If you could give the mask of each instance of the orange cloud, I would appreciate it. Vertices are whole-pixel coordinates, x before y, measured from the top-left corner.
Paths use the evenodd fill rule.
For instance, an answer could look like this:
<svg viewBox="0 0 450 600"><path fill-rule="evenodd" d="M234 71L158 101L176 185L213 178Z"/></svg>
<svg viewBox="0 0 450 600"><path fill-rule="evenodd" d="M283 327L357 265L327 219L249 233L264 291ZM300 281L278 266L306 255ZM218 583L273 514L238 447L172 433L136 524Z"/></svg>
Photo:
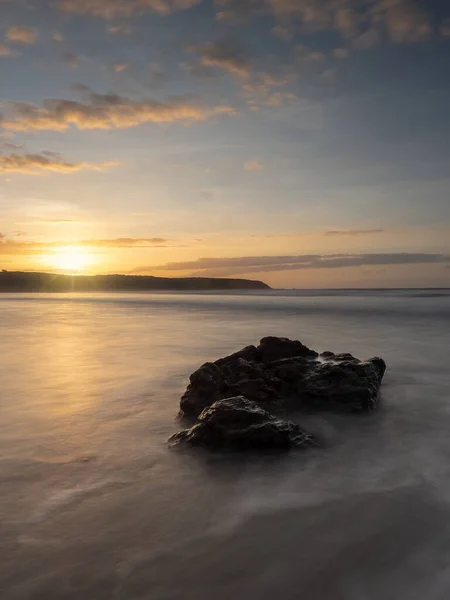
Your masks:
<svg viewBox="0 0 450 600"><path fill-rule="evenodd" d="M32 45L37 41L38 37L38 33L36 29L31 28L24 26L12 26L7 30L6 35L7 40L13 43L23 44L28 45Z"/></svg>
<svg viewBox="0 0 450 600"><path fill-rule="evenodd" d="M228 37L218 41L191 48L191 50L197 53L200 57L200 65L207 68L209 67L222 69L241 78L247 78L250 74L250 62L244 51L233 39Z"/></svg>
<svg viewBox="0 0 450 600"><path fill-rule="evenodd" d="M253 160L246 162L244 165L245 170L252 171L259 171L263 169L263 166L261 162L257 159L253 159Z"/></svg>
<svg viewBox="0 0 450 600"><path fill-rule="evenodd" d="M0 57L9 57L14 56L14 51L5 44L0 42Z"/></svg>
<svg viewBox="0 0 450 600"><path fill-rule="evenodd" d="M114 70L117 72L121 72L125 70L130 66L128 62L122 61L123 62L118 62L114 64Z"/></svg>
<svg viewBox="0 0 450 600"><path fill-rule="evenodd" d="M96 248L156 248L167 247L169 240L162 238L124 238L83 240L69 243L60 241L48 242L22 241L17 241L8 239L4 236L0 236L0 255L35 255L58 248L58 249L70 246Z"/></svg>
<svg viewBox="0 0 450 600"><path fill-rule="evenodd" d="M98 164L83 162L73 163L65 161L57 154L42 152L44 153L34 154L29 153L25 154L14 153L6 154L0 154L0 172L6 173L37 174L47 171L63 174L68 174L83 170L93 170L100 171L117 164L117 163L106 162Z"/></svg>
<svg viewBox="0 0 450 600"><path fill-rule="evenodd" d="M111 19L130 16L150 11L165 15L177 10L185 10L197 5L202 0L59 0L58 6L63 11L82 14L86 14L107 19Z"/></svg>
<svg viewBox="0 0 450 600"><path fill-rule="evenodd" d="M1 124L3 128L12 131L50 130L62 132L73 126L81 130L96 129L114 129L129 128L148 123L165 123L202 121L216 115L231 114L235 111L229 106L218 106L211 108L196 105L188 102L184 99L173 99L166 103L149 100L135 101L125 97L114 94L97 94L89 91L87 102L59 99L49 99L44 101L41 107L27 103L14 103L9 106L11 114L5 118Z"/></svg>

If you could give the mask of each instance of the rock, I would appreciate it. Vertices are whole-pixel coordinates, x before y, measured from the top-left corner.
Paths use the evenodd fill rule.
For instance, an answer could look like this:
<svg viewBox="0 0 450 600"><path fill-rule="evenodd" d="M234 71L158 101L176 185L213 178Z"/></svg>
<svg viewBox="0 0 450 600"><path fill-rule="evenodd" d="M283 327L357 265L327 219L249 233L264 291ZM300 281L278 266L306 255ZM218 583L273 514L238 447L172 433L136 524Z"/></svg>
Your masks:
<svg viewBox="0 0 450 600"><path fill-rule="evenodd" d="M184 414L197 416L201 413L203 409L209 406L217 400L225 397L226 393L226 385L223 374L218 366L214 363L206 363L190 376L190 384L186 392L182 397L180 404L181 409Z"/></svg>
<svg viewBox="0 0 450 600"><path fill-rule="evenodd" d="M376 358L363 362L353 357L348 358L338 358L318 365L307 373L305 377L298 380L297 385L298 401L309 409L324 410L336 410L350 412L368 411L376 408L378 393L386 367L382 359Z"/></svg>
<svg viewBox="0 0 450 600"><path fill-rule="evenodd" d="M371 410L376 407L379 388L386 369L384 359L376 358L363 362L349 354L322 353L319 361L318 354L301 343L285 338L267 337L262 339L258 347L249 346L238 352L211 363L206 363L191 375L189 385L180 402L180 416L198 417L204 409L220 400L237 396L244 396L249 400L260 404L262 408L275 412L287 409L312 409L354 412Z"/></svg>
<svg viewBox="0 0 450 600"><path fill-rule="evenodd" d="M261 359L265 363L269 363L281 359L296 357L316 358L318 356L317 352L311 350L298 341L293 341L287 338L270 337L266 337L261 340L258 349Z"/></svg>
<svg viewBox="0 0 450 600"><path fill-rule="evenodd" d="M177 433L168 440L172 446L185 443L196 446L202 446L213 449L288 449L294 447L306 447L317 444L315 438L304 431L295 423L277 418L250 400L241 396L216 401L201 413L197 424L190 429L184 430Z"/></svg>

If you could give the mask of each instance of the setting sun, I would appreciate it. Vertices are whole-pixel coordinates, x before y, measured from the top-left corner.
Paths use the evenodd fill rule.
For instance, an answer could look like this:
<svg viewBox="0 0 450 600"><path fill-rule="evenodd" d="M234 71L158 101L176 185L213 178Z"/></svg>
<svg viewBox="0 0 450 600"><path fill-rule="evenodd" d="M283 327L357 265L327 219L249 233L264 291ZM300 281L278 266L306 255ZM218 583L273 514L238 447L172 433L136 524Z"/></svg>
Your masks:
<svg viewBox="0 0 450 600"><path fill-rule="evenodd" d="M55 250L54 254L45 256L45 262L53 268L63 271L72 272L78 272L83 271L94 262L93 255L81 248L74 246L69 246L56 249Z"/></svg>

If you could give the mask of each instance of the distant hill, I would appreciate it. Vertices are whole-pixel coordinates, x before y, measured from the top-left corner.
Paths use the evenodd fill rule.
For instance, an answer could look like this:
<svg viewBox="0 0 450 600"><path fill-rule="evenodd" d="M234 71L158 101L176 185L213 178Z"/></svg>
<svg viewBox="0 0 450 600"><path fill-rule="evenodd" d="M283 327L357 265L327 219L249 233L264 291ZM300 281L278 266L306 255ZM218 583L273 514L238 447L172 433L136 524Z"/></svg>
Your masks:
<svg viewBox="0 0 450 600"><path fill-rule="evenodd" d="M25 272L1 271L0 276L0 292L52 292L141 291L204 291L227 290L266 290L271 289L268 285L260 281L240 279L197 278L167 278L148 276L118 275L96 275L92 276L76 275L72 276L68 275L32 272Z"/></svg>

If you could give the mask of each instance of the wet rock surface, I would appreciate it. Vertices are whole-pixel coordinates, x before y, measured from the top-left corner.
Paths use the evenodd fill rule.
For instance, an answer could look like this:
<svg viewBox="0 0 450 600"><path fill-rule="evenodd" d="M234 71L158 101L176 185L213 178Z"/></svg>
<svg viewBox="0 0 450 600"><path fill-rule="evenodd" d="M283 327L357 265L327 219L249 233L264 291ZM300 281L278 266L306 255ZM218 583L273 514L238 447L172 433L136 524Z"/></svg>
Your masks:
<svg viewBox="0 0 450 600"><path fill-rule="evenodd" d="M198 423L190 429L180 431L168 440L171 445L187 444L215 449L283 449L308 447L316 444L314 437L302 430L300 426L292 422L275 417L255 403L242 396L220 400L204 410L199 417Z"/></svg>
<svg viewBox="0 0 450 600"><path fill-rule="evenodd" d="M364 362L348 354L336 354L327 351L320 355L299 342L284 338L268 337L262 339L258 346L249 346L234 354L203 365L191 375L189 385L180 402L180 415L198 417L203 410L219 400L242 395L269 411L306 409L357 412L372 410L376 407L379 389L386 369L384 359L372 358Z"/></svg>
<svg viewBox="0 0 450 600"><path fill-rule="evenodd" d="M231 355L203 365L190 376L190 383L180 402L180 416L199 418L197 422L191 429L182 430L170 438L169 442L175 446L185 443L213 448L280 448L305 447L315 443L314 438L294 423L274 416L287 411L305 410L310 411L367 412L377 407L379 389L386 369L385 361L378 357L362 361L348 353L338 354L328 351L320 355L299 342L285 338L267 337L262 339L258 346L248 346Z"/></svg>

